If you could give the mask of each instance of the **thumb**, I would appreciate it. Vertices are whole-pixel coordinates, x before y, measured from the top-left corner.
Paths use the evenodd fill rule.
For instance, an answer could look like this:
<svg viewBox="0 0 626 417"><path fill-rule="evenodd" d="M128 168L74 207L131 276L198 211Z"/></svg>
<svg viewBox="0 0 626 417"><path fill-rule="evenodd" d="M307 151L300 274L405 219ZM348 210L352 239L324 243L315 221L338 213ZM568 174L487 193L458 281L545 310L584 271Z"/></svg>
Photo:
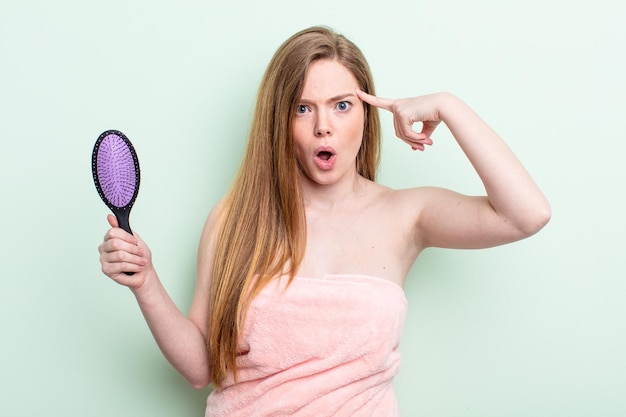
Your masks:
<svg viewBox="0 0 626 417"><path fill-rule="evenodd" d="M366 93L361 90L357 88L356 92L358 97L363 101L373 106L378 107L384 109L388 111L392 111L392 107L395 100L390 99L377 97L373 95Z"/></svg>
<svg viewBox="0 0 626 417"><path fill-rule="evenodd" d="M107 220L111 227L115 227L113 228L119 227L119 225L117 219L114 215L110 214L107 215Z"/></svg>
<svg viewBox="0 0 626 417"><path fill-rule="evenodd" d="M429 138L430 138L432 134L440 123L440 121L424 121L422 125L422 129L421 133L425 135Z"/></svg>
<svg viewBox="0 0 626 417"><path fill-rule="evenodd" d="M137 232L133 231L133 234L129 234L125 232L127 237L124 239L133 244L146 246L145 244ZM112 228L119 228L119 223L117 219L114 215L110 214L107 215L107 220L109 224Z"/></svg>

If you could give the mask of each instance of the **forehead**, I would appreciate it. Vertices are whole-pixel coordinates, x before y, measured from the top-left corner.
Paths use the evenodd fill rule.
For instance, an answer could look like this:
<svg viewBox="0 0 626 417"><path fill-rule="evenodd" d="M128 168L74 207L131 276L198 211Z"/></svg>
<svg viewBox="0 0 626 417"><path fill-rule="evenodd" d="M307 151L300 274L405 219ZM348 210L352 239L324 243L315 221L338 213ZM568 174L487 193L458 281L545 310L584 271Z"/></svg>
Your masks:
<svg viewBox="0 0 626 417"><path fill-rule="evenodd" d="M356 88L358 87L358 83L351 71L347 69L344 65L335 60L324 59L313 62L310 66L307 72L304 84L302 98L317 98L332 97L339 94L354 93Z"/></svg>

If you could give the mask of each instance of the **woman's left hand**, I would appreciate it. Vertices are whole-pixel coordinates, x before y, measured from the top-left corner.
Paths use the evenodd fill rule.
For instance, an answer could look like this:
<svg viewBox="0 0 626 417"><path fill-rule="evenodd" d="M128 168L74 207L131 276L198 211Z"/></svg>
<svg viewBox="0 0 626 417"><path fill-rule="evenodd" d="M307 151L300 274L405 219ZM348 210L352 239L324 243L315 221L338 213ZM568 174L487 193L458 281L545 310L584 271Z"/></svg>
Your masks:
<svg viewBox="0 0 626 417"><path fill-rule="evenodd" d="M438 94L429 95L411 98L397 99L380 98L366 93L357 88L357 96L363 101L373 106L392 112L396 136L411 146L412 150L418 150L423 151L426 145L433 145L431 135L441 121L438 105ZM421 132L416 132L412 126L417 123L422 123L422 127Z"/></svg>

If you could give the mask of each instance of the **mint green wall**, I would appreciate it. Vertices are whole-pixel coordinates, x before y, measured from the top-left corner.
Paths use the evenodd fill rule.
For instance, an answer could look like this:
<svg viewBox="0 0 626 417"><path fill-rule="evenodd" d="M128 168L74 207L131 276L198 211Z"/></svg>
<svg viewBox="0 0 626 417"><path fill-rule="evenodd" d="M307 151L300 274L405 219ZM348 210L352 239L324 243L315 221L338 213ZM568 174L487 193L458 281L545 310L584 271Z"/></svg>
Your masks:
<svg viewBox="0 0 626 417"><path fill-rule="evenodd" d="M242 152L258 80L273 51L289 34L314 24L329 24L354 39L368 56L381 96L408 96L449 89L467 101L504 136L546 192L553 206L553 219L543 232L527 241L485 251L428 250L417 263L405 286L410 305L402 347L404 362L395 387L403 416L569 416L626 416L626 256L625 142L624 127L626 11L621 1L580 2L531 0L512 4L492 0L390 1L366 2L362 0L299 2L272 0L262 2L140 1L113 0L109 2L0 0L0 185L2 204L0 251L0 416L202 416L207 391L194 391L170 368L157 349L129 291L101 275L96 248L106 230L106 209L92 187L90 153L98 134L111 127L124 131L136 145L142 165L142 187L130 223L149 242L163 281L176 303L186 312L193 288L196 246L206 213L227 189ZM394 187L440 185L468 193L481 193L481 185L445 129L438 131L434 148L416 154L395 138L387 114L381 182Z"/></svg>

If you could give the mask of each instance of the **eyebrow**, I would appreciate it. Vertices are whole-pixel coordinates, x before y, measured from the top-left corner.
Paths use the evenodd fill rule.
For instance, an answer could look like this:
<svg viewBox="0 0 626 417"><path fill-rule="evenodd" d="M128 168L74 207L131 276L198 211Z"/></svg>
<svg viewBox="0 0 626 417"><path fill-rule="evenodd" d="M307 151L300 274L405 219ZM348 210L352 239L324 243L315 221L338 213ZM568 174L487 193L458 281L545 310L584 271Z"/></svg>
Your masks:
<svg viewBox="0 0 626 417"><path fill-rule="evenodd" d="M356 97L356 93L345 93L330 98L325 102L331 102L340 101L346 98L351 97ZM304 98L303 98L299 101L302 103L308 104L312 104L313 102L314 101Z"/></svg>

